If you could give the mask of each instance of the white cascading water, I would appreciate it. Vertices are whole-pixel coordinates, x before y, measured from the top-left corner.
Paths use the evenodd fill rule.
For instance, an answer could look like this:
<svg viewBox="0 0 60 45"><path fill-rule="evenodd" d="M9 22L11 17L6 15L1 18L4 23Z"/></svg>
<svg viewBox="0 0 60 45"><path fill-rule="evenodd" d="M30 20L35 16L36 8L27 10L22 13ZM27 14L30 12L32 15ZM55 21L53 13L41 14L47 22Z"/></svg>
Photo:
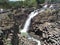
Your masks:
<svg viewBox="0 0 60 45"><path fill-rule="evenodd" d="M40 13L44 11L46 10L44 9L46 9L48 5L44 5L46 6L42 6L44 7L40 10L38 9L30 13L32 14L29 14L28 19L27 19L23 29L19 32L23 33L27 33L28 34L28 32L27 32L29 28L31 20L31 19ZM35 39L32 37L28 37L28 39L32 39L32 40L37 42L39 44L37 45L41 45L40 41L36 39ZM28 36L29 36L30 35L28 35Z"/></svg>
<svg viewBox="0 0 60 45"><path fill-rule="evenodd" d="M27 32L30 24L31 19L38 14L38 10L35 10L35 11L31 13L28 17L28 19L27 19L23 29L21 32Z"/></svg>
<svg viewBox="0 0 60 45"><path fill-rule="evenodd" d="M1 7L0 11L3 12L3 9Z"/></svg>
<svg viewBox="0 0 60 45"><path fill-rule="evenodd" d="M51 4L49 8L52 9L53 9L53 5Z"/></svg>
<svg viewBox="0 0 60 45"><path fill-rule="evenodd" d="M43 8L47 8L48 5L46 4L47 5L43 6Z"/></svg>
<svg viewBox="0 0 60 45"><path fill-rule="evenodd" d="M40 12L39 9L36 10L30 13L32 14L29 14L28 19L27 19L25 24L23 30L20 31L22 32L27 32L30 24L31 19L39 13L43 12L45 9L42 9ZM47 5L46 5L44 6L43 7L43 8L47 8Z"/></svg>

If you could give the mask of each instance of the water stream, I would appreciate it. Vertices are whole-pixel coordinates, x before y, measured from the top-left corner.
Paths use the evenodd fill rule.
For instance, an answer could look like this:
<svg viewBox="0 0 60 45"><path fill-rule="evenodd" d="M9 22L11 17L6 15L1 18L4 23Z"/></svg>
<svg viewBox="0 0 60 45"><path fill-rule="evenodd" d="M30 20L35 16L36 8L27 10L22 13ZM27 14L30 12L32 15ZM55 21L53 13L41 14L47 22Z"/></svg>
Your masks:
<svg viewBox="0 0 60 45"><path fill-rule="evenodd" d="M53 4L51 4L49 8L52 9L54 9Z"/></svg>
<svg viewBox="0 0 60 45"><path fill-rule="evenodd" d="M32 40L37 42L38 44L36 45L41 45L41 44L40 40L38 40L30 36L29 35L27 31L28 31L31 21L31 19L40 13L44 11L46 10L44 9L46 9L48 5L47 5L43 6L43 7L40 11L39 9L35 10L29 14L28 18L27 19L23 28L23 29L19 32L28 34L28 39L32 39Z"/></svg>

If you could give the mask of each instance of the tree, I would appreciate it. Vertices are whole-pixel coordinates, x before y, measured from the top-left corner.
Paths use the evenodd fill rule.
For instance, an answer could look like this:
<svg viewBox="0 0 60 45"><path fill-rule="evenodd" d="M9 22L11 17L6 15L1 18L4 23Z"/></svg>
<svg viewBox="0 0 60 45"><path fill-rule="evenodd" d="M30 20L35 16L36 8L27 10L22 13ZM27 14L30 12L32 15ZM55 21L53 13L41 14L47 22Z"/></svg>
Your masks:
<svg viewBox="0 0 60 45"><path fill-rule="evenodd" d="M23 2L24 6L28 7L32 7L32 6L36 7L37 5L37 4L36 0L26 0Z"/></svg>
<svg viewBox="0 0 60 45"><path fill-rule="evenodd" d="M6 8L8 4L9 7L9 5L8 0L0 0L0 8Z"/></svg>

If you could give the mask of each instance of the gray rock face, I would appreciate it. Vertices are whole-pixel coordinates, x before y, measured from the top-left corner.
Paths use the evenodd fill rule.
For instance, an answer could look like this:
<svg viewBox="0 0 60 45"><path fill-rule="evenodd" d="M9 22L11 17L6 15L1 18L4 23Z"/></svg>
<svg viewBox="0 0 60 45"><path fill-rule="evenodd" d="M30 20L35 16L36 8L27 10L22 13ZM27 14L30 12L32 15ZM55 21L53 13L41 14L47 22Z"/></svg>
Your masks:
<svg viewBox="0 0 60 45"><path fill-rule="evenodd" d="M48 10L36 16L31 20L31 24L28 32L29 32L29 34L35 38L40 40L42 45L60 45L60 11L59 13L55 10L46 9ZM10 39L8 38L13 39L13 43L15 40L16 43L13 44L19 43L17 44L21 45L36 45L37 43L32 40L28 40L27 37L21 36L19 33L19 25L21 29L22 29L26 20L28 15L32 10L33 9L29 10L31 9L22 9L24 10L20 9L18 10L13 10L13 12L6 14L0 14L0 27L2 27L2 29L0 30L0 32L4 32L3 33L3 36L1 37L5 38ZM7 37L2 37L5 36ZM1 18L1 16L2 16L2 17ZM1 30L2 30L4 30L2 31Z"/></svg>
<svg viewBox="0 0 60 45"><path fill-rule="evenodd" d="M52 11L51 12L49 10L45 11L45 12L38 15L32 19L32 22L30 26L29 32L31 36L37 35L35 36L35 38L40 39L41 42L42 43L42 45L60 45L60 28L59 28L60 27L60 23L59 22L60 22L60 20L59 20L60 18L58 18L59 16L58 13L57 13L56 12L54 13L54 11ZM39 35L39 38L38 38ZM31 33L31 32L33 32ZM31 34L32 34L32 35Z"/></svg>
<svg viewBox="0 0 60 45"><path fill-rule="evenodd" d="M19 10L14 9L11 13L11 10L10 13L5 12L7 13L1 13L0 16L0 40L2 41L3 40L4 45L36 45L36 42L32 41L34 40L29 40L25 37L17 34L21 34L19 32L19 28L22 29L26 20L28 15L33 9L28 9L30 8L25 9L21 8L23 9L17 9ZM1 40L1 38L2 38L2 39Z"/></svg>

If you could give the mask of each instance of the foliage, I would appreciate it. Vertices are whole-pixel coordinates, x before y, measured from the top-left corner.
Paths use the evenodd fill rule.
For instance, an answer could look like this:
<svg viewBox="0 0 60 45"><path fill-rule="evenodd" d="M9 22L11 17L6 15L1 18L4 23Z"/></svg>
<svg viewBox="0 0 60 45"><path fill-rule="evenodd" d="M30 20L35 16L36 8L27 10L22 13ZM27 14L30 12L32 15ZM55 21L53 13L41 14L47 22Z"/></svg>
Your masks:
<svg viewBox="0 0 60 45"><path fill-rule="evenodd" d="M6 8L8 4L8 0L0 0L0 8L4 8L5 7Z"/></svg>
<svg viewBox="0 0 60 45"><path fill-rule="evenodd" d="M27 0L23 2L24 4L24 6L28 7L32 7L32 6L36 7L37 5L37 4L36 0Z"/></svg>
<svg viewBox="0 0 60 45"><path fill-rule="evenodd" d="M36 7L38 3L38 2L39 1L39 3L43 3L44 1L45 0L30 0L20 1L12 2L11 0L10 2L7 0L0 0L0 7L5 8L18 7Z"/></svg>

